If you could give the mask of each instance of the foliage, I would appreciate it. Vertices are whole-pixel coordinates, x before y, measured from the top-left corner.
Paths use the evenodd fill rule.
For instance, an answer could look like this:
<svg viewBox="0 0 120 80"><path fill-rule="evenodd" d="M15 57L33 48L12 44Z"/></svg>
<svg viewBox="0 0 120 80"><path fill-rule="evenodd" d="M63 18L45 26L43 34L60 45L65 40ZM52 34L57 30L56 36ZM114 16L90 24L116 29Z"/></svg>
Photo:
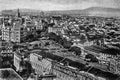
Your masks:
<svg viewBox="0 0 120 80"><path fill-rule="evenodd" d="M8 78L10 76L10 72L7 70L2 70L1 75L2 78Z"/></svg>
<svg viewBox="0 0 120 80"><path fill-rule="evenodd" d="M76 55L81 55L81 48L77 47L78 46L74 46L70 48L69 51L75 52Z"/></svg>
<svg viewBox="0 0 120 80"><path fill-rule="evenodd" d="M65 38L61 38L63 37L57 35L54 33L49 33L48 36L50 40L54 40L56 42L60 44L65 48L69 49L73 43L69 41L68 42Z"/></svg>
<svg viewBox="0 0 120 80"><path fill-rule="evenodd" d="M98 62L98 60L95 56L91 54L87 54L85 57L86 59L90 59L90 61L94 62Z"/></svg>

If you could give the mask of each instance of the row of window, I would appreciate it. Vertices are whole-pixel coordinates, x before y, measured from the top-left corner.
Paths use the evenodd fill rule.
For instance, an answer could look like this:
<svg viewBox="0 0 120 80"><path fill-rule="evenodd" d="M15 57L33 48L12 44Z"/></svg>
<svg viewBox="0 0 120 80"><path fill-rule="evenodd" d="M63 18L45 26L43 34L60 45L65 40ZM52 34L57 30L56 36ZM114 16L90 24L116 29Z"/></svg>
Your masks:
<svg viewBox="0 0 120 80"><path fill-rule="evenodd" d="M88 75L88 77L80 75L77 77L73 77L61 72L62 71L55 70L53 71L54 73L57 77L58 78L62 79L63 80L98 80L94 78L90 78Z"/></svg>
<svg viewBox="0 0 120 80"><path fill-rule="evenodd" d="M35 69L42 71L47 70L45 71L50 72L50 69L44 67L44 65L42 65L32 62L32 66L33 65Z"/></svg>
<svg viewBox="0 0 120 80"><path fill-rule="evenodd" d="M58 66L54 66L54 68L53 69L58 71L62 73L63 74L64 72L64 76L67 75L70 77L74 77L79 76L79 77L83 76L81 77L86 79L84 80L94 80L96 79L88 74L87 76L87 74L83 75L80 74L75 72L76 71L69 70L71 69L66 69L63 65L63 67ZM80 79L83 80L85 79Z"/></svg>
<svg viewBox="0 0 120 80"><path fill-rule="evenodd" d="M69 69L65 68L65 66L62 67L55 65L54 68L55 69L63 72L69 75L70 76L71 76L75 77L76 75L77 74Z"/></svg>
<svg viewBox="0 0 120 80"><path fill-rule="evenodd" d="M53 71L55 75L59 78L63 80L75 80L75 77L70 77L72 76L66 75L66 74L61 72L57 70L55 70Z"/></svg>

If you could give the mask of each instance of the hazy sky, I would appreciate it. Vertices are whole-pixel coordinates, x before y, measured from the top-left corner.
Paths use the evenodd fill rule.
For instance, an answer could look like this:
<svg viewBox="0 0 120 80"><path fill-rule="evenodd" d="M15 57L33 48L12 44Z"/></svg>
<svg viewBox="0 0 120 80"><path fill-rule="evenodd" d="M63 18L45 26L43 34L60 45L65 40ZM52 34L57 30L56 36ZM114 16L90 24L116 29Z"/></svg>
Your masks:
<svg viewBox="0 0 120 80"><path fill-rule="evenodd" d="M35 9L42 10L66 10L70 9L68 10L73 9L83 9L91 7L105 7L116 8L120 8L120 0L0 0L0 10L6 9L10 9L23 8Z"/></svg>

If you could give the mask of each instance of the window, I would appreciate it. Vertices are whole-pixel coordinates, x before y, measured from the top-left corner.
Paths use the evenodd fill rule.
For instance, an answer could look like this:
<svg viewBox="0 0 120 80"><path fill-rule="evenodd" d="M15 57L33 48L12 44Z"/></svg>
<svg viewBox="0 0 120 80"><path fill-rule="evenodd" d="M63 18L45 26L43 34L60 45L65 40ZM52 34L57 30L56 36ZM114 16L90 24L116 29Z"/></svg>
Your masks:
<svg viewBox="0 0 120 80"><path fill-rule="evenodd" d="M32 46L32 44L29 44L29 46Z"/></svg>
<svg viewBox="0 0 120 80"><path fill-rule="evenodd" d="M38 48L38 44L36 44L35 43L34 48Z"/></svg>
<svg viewBox="0 0 120 80"><path fill-rule="evenodd" d="M24 30L22 27L21 30Z"/></svg>
<svg viewBox="0 0 120 80"><path fill-rule="evenodd" d="M42 57L38 57L38 60L41 61L42 61Z"/></svg>
<svg viewBox="0 0 120 80"><path fill-rule="evenodd" d="M39 46L41 46L41 43L39 43Z"/></svg>

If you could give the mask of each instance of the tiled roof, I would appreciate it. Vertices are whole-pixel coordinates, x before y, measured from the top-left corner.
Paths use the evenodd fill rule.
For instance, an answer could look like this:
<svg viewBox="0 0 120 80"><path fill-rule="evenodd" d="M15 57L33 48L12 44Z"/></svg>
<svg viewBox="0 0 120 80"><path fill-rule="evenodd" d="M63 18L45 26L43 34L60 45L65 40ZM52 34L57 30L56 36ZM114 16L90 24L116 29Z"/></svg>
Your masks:
<svg viewBox="0 0 120 80"><path fill-rule="evenodd" d="M85 46L84 49L90 51L94 52L99 54L100 53L112 55L115 55L120 54L120 50L114 48L110 48L97 46L91 45L93 46Z"/></svg>
<svg viewBox="0 0 120 80"><path fill-rule="evenodd" d="M97 76L104 78L106 78L106 80L116 80L119 76L118 75L107 72L105 72L95 68L92 68L89 72Z"/></svg>

